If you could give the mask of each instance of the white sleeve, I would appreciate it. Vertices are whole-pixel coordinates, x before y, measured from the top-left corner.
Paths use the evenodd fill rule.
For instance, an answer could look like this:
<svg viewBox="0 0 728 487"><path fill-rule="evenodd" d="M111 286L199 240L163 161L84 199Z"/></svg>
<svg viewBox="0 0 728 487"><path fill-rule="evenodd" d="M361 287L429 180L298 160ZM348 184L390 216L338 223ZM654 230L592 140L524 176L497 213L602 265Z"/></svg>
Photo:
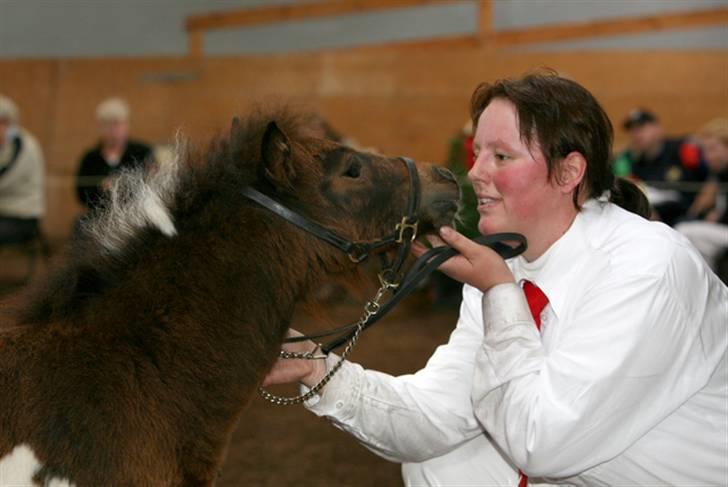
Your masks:
<svg viewBox="0 0 728 487"><path fill-rule="evenodd" d="M568 322L558 322L558 337L548 353L543 348L521 290L517 285L494 286L483 298L485 338L477 357L473 394L475 413L492 437L519 468L531 477L568 478L617 456L676 409L706 384L726 352L725 318L728 314L726 294L708 303L709 281L693 256L678 251L664 275L609 279L586 291Z"/></svg>
<svg viewBox="0 0 728 487"><path fill-rule="evenodd" d="M458 324L447 344L439 347L423 369L415 374L397 377L363 368L347 361L317 400L312 400L306 406L317 415L329 418L335 426L352 434L372 451L392 461L405 462L421 462L448 452L483 431L474 415L470 398L475 355L482 341L481 292L465 286ZM335 361L339 357L331 356L329 361Z"/></svg>

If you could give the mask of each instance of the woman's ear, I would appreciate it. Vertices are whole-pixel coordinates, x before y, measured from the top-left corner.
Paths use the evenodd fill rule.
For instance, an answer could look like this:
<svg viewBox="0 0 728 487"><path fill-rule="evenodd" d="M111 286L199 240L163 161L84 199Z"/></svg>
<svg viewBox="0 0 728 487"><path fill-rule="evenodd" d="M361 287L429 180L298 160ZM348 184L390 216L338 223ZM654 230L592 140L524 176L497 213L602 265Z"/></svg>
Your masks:
<svg viewBox="0 0 728 487"><path fill-rule="evenodd" d="M583 181L586 173L587 161L581 153L574 151L566 156L561 162L559 166L559 176L557 182L563 193L570 193L576 190Z"/></svg>
<svg viewBox="0 0 728 487"><path fill-rule="evenodd" d="M273 184L278 188L282 189L291 187L296 174L292 158L292 149L290 141L286 134L282 132L274 121L268 124L263 138L261 151L262 155L264 176Z"/></svg>

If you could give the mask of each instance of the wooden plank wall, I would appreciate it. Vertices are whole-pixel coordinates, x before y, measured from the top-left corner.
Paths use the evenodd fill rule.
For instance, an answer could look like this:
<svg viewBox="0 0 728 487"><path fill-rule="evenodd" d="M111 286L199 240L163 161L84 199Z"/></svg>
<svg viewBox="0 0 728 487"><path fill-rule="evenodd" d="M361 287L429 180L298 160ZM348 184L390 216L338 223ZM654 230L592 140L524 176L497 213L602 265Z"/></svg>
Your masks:
<svg viewBox="0 0 728 487"><path fill-rule="evenodd" d="M518 74L547 65L581 82L596 94L617 124L631 107L640 105L653 109L661 116L669 133L688 133L712 117L728 114L728 53L717 51L695 52L602 52L544 53L490 50L476 47L415 49L393 47L260 57L12 60L0 61L0 92L14 98L22 110L23 124L39 137L46 154L48 169L48 213L44 227L53 238L67 236L73 219L78 211L73 192L73 176L80 153L95 141L94 107L102 98L113 95L125 96L133 107L132 133L156 144L170 143L179 127L196 141L202 141L218 130L224 130L234 114L244 113L253 104L286 101L321 112L339 130L385 152L439 162L445 159L448 140L466 121L469 95L478 82ZM618 144L624 143L624 136L618 128Z"/></svg>

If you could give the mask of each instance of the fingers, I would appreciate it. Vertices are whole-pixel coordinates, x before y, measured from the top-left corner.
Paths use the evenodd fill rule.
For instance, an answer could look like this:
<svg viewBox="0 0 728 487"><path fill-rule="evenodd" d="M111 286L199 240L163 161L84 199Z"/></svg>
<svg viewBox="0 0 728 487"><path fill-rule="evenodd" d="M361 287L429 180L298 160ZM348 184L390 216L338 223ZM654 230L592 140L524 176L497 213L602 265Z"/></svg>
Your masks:
<svg viewBox="0 0 728 487"><path fill-rule="evenodd" d="M262 384L264 387L272 385L284 384L301 382L306 377L311 374L314 369L314 365L313 361L307 360L292 360L278 359L274 366L264 379Z"/></svg>
<svg viewBox="0 0 728 487"><path fill-rule="evenodd" d="M482 250L481 246L461 234L450 227L446 226L440 227L440 235L445 243L456 249L463 256L469 260L472 260L477 255L478 251Z"/></svg>
<svg viewBox="0 0 728 487"><path fill-rule="evenodd" d="M411 253L417 257L419 257L424 254L430 249L424 245L420 242L415 240L411 246ZM429 234L424 236L433 247L437 247L446 245L444 241L436 235Z"/></svg>
<svg viewBox="0 0 728 487"><path fill-rule="evenodd" d="M442 240L439 236L430 234L426 236L427 239L433 247L438 247L447 245L446 244L446 242Z"/></svg>

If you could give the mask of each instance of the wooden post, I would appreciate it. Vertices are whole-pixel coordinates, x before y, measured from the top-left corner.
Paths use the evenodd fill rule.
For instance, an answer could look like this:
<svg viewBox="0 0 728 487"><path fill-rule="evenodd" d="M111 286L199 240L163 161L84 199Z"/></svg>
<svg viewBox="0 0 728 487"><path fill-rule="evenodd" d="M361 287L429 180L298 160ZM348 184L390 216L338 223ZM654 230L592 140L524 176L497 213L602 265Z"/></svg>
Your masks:
<svg viewBox="0 0 728 487"><path fill-rule="evenodd" d="M190 57L194 57L198 58L203 56L204 52L204 31L200 30L193 30L188 32L188 54Z"/></svg>
<svg viewBox="0 0 728 487"><path fill-rule="evenodd" d="M494 40L495 32L493 28L493 14L494 6L492 0L478 0L477 4L478 12L478 24L476 38L477 36L479 46L488 46L492 47L494 44Z"/></svg>
<svg viewBox="0 0 728 487"><path fill-rule="evenodd" d="M478 0L478 34L481 39L485 41L491 36L494 30L493 27L493 4L492 0Z"/></svg>

